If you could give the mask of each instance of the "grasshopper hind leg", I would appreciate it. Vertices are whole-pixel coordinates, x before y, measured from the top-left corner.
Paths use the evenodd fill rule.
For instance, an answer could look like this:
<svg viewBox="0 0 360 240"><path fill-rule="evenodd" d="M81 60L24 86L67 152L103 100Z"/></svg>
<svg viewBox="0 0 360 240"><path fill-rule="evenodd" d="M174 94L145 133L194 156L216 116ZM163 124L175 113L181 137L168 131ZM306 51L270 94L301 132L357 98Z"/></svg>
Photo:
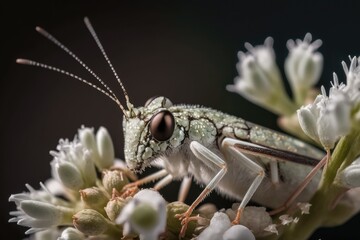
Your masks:
<svg viewBox="0 0 360 240"><path fill-rule="evenodd" d="M188 222L192 220L191 214L197 205L215 188L227 172L228 167L226 162L217 155L204 146L194 140L190 145L190 148L194 155L205 164L207 165L211 163L215 164L220 169L217 173L211 180L185 213L176 215L183 222L181 222L183 226L180 233L180 235L182 238L185 234ZM256 176L252 183L248 189L238 209L236 219L232 222L237 225L240 221L241 215L245 207L252 197L262 181L265 176L265 170L260 166L242 153L237 150L231 142L224 139L221 147L224 152L232 155L236 158L241 160L248 169L256 173Z"/></svg>
<svg viewBox="0 0 360 240"><path fill-rule="evenodd" d="M256 176L248 189L245 194L238 208L236 216L232 224L239 224L242 213L248 203L251 199L261 183L265 176L265 170L258 164L252 160L236 148L235 149L235 145L239 142L229 138L225 138L222 142L221 147L225 153L228 153L235 158L243 163L243 165L256 174ZM279 181L278 175L277 173L273 175L272 180L275 183ZM270 165L272 171L277 171L277 162L273 162L276 163Z"/></svg>

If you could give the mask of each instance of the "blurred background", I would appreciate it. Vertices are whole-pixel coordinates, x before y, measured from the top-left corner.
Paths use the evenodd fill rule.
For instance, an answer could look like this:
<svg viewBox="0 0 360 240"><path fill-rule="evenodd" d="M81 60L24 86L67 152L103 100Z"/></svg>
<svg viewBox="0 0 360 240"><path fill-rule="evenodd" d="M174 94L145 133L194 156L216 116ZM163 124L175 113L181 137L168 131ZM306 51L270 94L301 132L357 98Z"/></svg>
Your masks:
<svg viewBox="0 0 360 240"><path fill-rule="evenodd" d="M283 72L283 63L288 53L285 43L290 38L303 38L306 32L311 32L315 39L320 38L324 43L320 50L324 57L324 69L319 86L323 84L328 87L334 70L344 80L340 61L348 59L348 55L359 55L360 48L359 17L360 5L352 2L316 1L190 1L93 1L5 1L0 3L1 42L0 46L1 94L1 141L0 194L2 237L6 239L23 239L25 229L14 224L8 224L8 212L15 209L14 204L7 201L10 194L24 191L26 182L38 189L40 182L50 177L50 150L55 149L59 138L73 138L81 124L97 129L104 125L113 137L117 157L123 158L122 114L114 103L94 90L73 79L41 69L15 64L15 59L19 57L28 58L60 67L92 80L89 74L70 57L34 31L34 27L40 25L64 43L91 67L122 98L121 92L108 67L83 23L83 16L89 16L114 66L117 70L135 106L142 105L152 96L165 95L175 103L199 104L226 112L276 130L276 116L256 106L237 95L226 91L225 86L232 83L236 74L237 51L244 50L243 44L247 41L255 45L262 44L267 35L274 38L278 64ZM343 226L329 229L319 229L311 239L359 239L360 215ZM162 192L167 200L176 200L177 188L169 186ZM225 202L214 192L207 201L214 202L221 207L229 207L231 202ZM201 190L194 187L187 201L191 202Z"/></svg>

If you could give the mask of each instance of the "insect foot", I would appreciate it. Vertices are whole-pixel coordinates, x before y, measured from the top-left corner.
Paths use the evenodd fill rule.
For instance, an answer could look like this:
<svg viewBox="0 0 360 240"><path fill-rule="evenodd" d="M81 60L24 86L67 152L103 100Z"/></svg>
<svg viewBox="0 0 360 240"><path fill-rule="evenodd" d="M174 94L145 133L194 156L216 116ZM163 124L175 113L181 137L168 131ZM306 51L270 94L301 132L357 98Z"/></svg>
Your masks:
<svg viewBox="0 0 360 240"><path fill-rule="evenodd" d="M182 227L181 228L180 232L179 237L182 238L185 236L188 224L190 221L197 220L198 217L194 216L195 217L191 217L191 215L193 211L193 209L189 208L187 211L181 214L176 214L175 217L179 219L181 222Z"/></svg>

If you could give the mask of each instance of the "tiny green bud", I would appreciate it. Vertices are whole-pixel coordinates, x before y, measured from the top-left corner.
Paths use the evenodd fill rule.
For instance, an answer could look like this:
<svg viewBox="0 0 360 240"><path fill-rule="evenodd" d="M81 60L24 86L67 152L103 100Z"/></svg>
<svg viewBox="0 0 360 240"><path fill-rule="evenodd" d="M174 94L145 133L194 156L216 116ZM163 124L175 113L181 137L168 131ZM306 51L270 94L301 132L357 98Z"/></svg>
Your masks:
<svg viewBox="0 0 360 240"><path fill-rule="evenodd" d="M115 220L118 216L121 211L122 210L126 203L124 199L120 198L116 198L109 200L105 208L105 211L108 217L111 221L115 221Z"/></svg>
<svg viewBox="0 0 360 240"><path fill-rule="evenodd" d="M71 227L68 227L62 232L61 237L57 240L83 240L85 239L85 235L76 229Z"/></svg>
<svg viewBox="0 0 360 240"><path fill-rule="evenodd" d="M57 164L56 165L56 170L60 180L63 185L68 188L76 191L84 187L84 182L82 178L82 176L79 170L77 169L75 165L69 162L62 162Z"/></svg>
<svg viewBox="0 0 360 240"><path fill-rule="evenodd" d="M103 172L103 176L102 181L103 185L109 194L111 194L114 187L119 193L125 185L129 182L125 175L124 175L122 171L118 170L106 170Z"/></svg>
<svg viewBox="0 0 360 240"><path fill-rule="evenodd" d="M80 191L81 198L84 203L88 206L92 208L103 207L109 200L109 198L106 193L99 188L97 187L91 187L93 188L88 188L81 190Z"/></svg>
<svg viewBox="0 0 360 240"><path fill-rule="evenodd" d="M157 224L158 220L157 211L150 205L145 203L141 203L135 207L130 217L130 220L135 224L141 228L147 230L151 229Z"/></svg>
<svg viewBox="0 0 360 240"><path fill-rule="evenodd" d="M92 236L96 236L101 234L105 232L108 228L108 223L104 216L98 212L92 209L84 209L76 213L73 217L73 223L77 230L81 232L86 235Z"/></svg>
<svg viewBox="0 0 360 240"><path fill-rule="evenodd" d="M115 156L114 152L114 148L112 140L108 132L105 127L100 127L98 131L97 132L96 137L97 147L100 159L98 168L103 169L110 168L114 163Z"/></svg>

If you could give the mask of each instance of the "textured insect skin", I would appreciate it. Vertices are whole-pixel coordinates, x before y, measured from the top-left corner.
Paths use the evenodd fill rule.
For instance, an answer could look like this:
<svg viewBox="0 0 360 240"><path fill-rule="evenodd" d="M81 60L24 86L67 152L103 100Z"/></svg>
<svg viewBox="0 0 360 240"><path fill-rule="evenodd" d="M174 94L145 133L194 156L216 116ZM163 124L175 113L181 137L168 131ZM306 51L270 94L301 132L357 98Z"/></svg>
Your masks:
<svg viewBox="0 0 360 240"><path fill-rule="evenodd" d="M298 140L251 123L239 118L209 108L187 105L173 105L166 97L158 97L151 101L146 107L132 108L132 112L128 114L129 118L124 118L123 124L125 140L125 159L129 168L135 171L142 171L146 166L153 165L164 167L175 179L180 179L187 175L193 176L196 181L202 184L209 182L220 169L210 161L207 165L197 159L190 149L189 144L193 141L197 141L222 158L228 166L228 171L216 187L219 192L226 196L240 200L246 192L252 180L256 177L256 173L243 166L238 159L224 154L221 150L221 141L225 138L234 138L258 145L319 159L323 158L323 153L312 147ZM289 196L292 192L301 182L312 168L312 166L286 161L277 162L281 181L277 184L273 184L269 176L269 164L272 160L267 157L256 157L247 155L265 169L267 175L257 190L252 200L262 205L273 208L279 207ZM160 142L153 138L149 128L150 121L155 114L164 110L168 110L173 114L175 121L174 132L169 140ZM308 201L316 189L320 173L315 178L298 198L299 201Z"/></svg>

